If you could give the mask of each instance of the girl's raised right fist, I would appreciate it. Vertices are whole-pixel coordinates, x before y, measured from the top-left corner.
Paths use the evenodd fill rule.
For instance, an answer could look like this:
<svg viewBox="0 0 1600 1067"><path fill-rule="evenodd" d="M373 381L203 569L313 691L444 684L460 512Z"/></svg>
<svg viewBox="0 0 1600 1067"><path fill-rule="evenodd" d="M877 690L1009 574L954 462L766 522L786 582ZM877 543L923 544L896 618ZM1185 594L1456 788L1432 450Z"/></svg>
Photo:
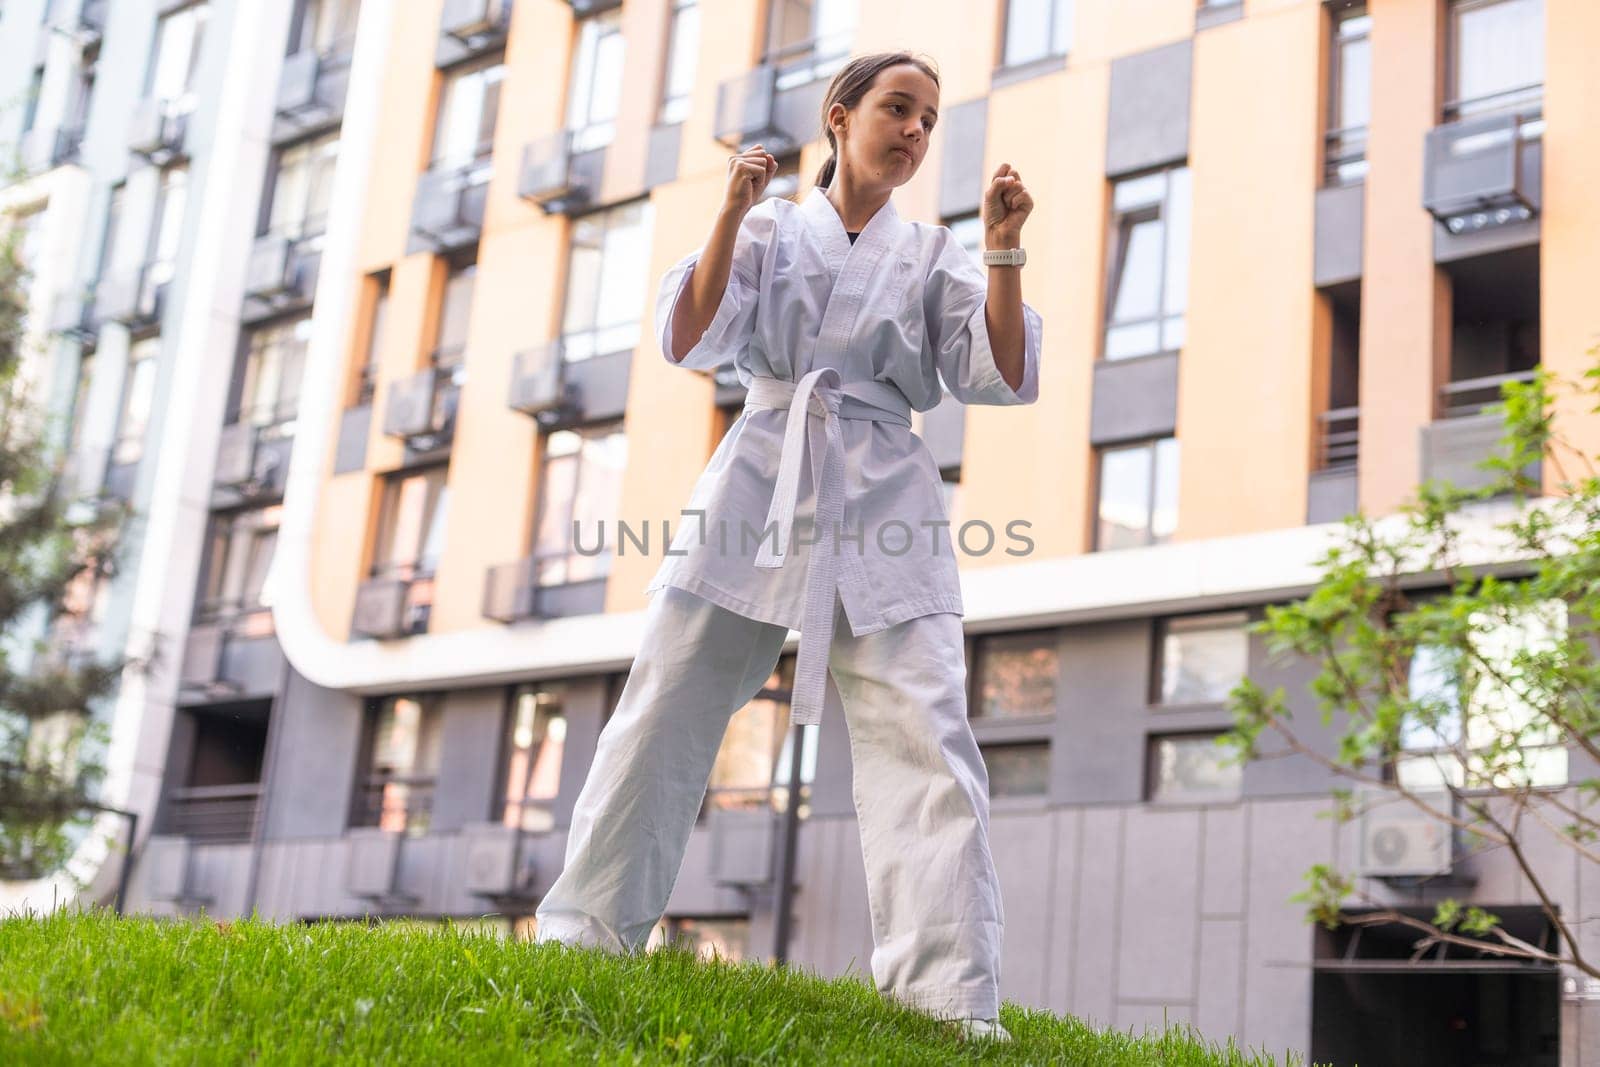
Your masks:
<svg viewBox="0 0 1600 1067"><path fill-rule="evenodd" d="M736 212L741 215L749 210L758 200L775 174L778 166L776 158L757 144L729 158L728 181L723 210Z"/></svg>

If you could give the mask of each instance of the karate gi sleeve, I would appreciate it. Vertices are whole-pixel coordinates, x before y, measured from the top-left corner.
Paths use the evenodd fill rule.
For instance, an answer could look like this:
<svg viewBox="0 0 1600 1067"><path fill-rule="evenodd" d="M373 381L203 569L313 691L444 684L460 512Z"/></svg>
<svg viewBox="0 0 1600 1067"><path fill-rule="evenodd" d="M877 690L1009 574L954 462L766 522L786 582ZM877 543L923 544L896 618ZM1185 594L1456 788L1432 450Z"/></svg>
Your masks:
<svg viewBox="0 0 1600 1067"><path fill-rule="evenodd" d="M704 246L689 254L675 264L662 278L656 304L656 329L663 357L671 364L693 370L712 370L728 363L747 345L753 333L760 290L762 260L775 232L776 220L772 199L759 202L746 213L736 237L730 273L721 302L700 340L677 362L672 357L672 318L678 302L687 291L694 269L703 254Z"/></svg>
<svg viewBox="0 0 1600 1067"><path fill-rule="evenodd" d="M937 247L924 292L924 314L927 327L926 344L931 348L938 373L953 396L965 404L1011 405L1032 403L1038 399L1038 372L1041 348L1042 318L1025 300L1023 306L1025 343L1023 379L1019 390L1013 390L1001 375L993 357L986 320L987 279L984 268L976 263L946 226L937 230Z"/></svg>

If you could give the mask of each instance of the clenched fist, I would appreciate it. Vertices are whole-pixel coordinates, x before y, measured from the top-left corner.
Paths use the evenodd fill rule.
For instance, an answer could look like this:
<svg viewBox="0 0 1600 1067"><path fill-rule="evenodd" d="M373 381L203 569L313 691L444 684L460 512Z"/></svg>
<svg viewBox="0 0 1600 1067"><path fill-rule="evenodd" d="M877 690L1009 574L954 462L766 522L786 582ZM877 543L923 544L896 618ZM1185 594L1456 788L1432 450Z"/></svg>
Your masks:
<svg viewBox="0 0 1600 1067"><path fill-rule="evenodd" d="M1022 183L1019 172L1008 163L1002 163L994 174L983 198L982 214L986 249L999 249L1014 248L1020 246L1020 230L1034 206L1031 195Z"/></svg>
<svg viewBox="0 0 1600 1067"><path fill-rule="evenodd" d="M778 165L776 158L764 150L761 144L757 144L729 158L728 181L723 209L741 216L756 203L777 171Z"/></svg>

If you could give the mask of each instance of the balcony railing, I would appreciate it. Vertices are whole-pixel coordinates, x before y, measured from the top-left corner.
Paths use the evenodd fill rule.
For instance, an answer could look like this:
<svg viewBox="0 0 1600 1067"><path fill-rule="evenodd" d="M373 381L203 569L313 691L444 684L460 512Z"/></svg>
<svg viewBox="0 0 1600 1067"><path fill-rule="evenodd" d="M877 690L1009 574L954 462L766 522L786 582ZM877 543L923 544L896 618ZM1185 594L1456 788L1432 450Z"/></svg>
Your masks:
<svg viewBox="0 0 1600 1067"><path fill-rule="evenodd" d="M411 591L415 579L401 572L374 576L360 583L357 589L351 628L354 636L387 639L405 636L417 629L411 602Z"/></svg>
<svg viewBox="0 0 1600 1067"><path fill-rule="evenodd" d="M269 447L285 437L281 425L267 425L241 420L224 425L219 442L213 482L215 486L235 490L248 498L281 488L287 459L283 452L287 446Z"/></svg>
<svg viewBox="0 0 1600 1067"><path fill-rule="evenodd" d="M1529 219L1536 213L1538 192L1533 186L1525 152L1530 138L1524 132L1529 119L1518 112L1505 112L1464 119L1433 128L1425 137L1423 206L1454 234Z"/></svg>
<svg viewBox="0 0 1600 1067"><path fill-rule="evenodd" d="M86 290L75 286L58 295L52 308L50 324L51 331L84 343L93 342L96 334L92 312L92 304Z"/></svg>
<svg viewBox="0 0 1600 1067"><path fill-rule="evenodd" d="M576 389L566 378L562 344L559 340L536 348L519 352L514 359L508 402L511 408L533 416L542 426L549 428L563 424L578 408Z"/></svg>
<svg viewBox="0 0 1600 1067"><path fill-rule="evenodd" d="M464 367L457 365L453 367L431 367L411 377L391 384L384 416L384 434L404 439L409 447L419 451L428 451L441 446L453 435L461 381L464 376Z"/></svg>
<svg viewBox="0 0 1600 1067"><path fill-rule="evenodd" d="M1330 130L1325 134L1324 183L1328 185L1337 185L1357 181L1364 177L1368 169L1366 156L1368 132L1366 124L1339 129Z"/></svg>
<svg viewBox="0 0 1600 1067"><path fill-rule="evenodd" d="M358 789L353 824L357 826L373 826L392 831L402 831L414 836L426 833L430 822L436 779L431 775L383 775L368 779Z"/></svg>
<svg viewBox="0 0 1600 1067"><path fill-rule="evenodd" d="M440 33L467 48L482 50L504 43L509 27L513 6L512 0L446 0L441 14Z"/></svg>
<svg viewBox="0 0 1600 1067"><path fill-rule="evenodd" d="M799 147L801 142L796 133L780 127L776 116L777 82L778 68L770 64L763 64L719 85L713 134L717 140L735 151L741 150L749 144L759 142L776 155L782 155Z"/></svg>
<svg viewBox="0 0 1600 1067"><path fill-rule="evenodd" d="M134 329L153 325L160 321L168 283L157 279L156 263L110 275L95 285L92 319L94 323L117 322Z"/></svg>
<svg viewBox="0 0 1600 1067"><path fill-rule="evenodd" d="M482 228L493 162L485 147L472 162L462 165L437 165L420 176L413 205L412 230L439 250L457 247L475 240Z"/></svg>
<svg viewBox="0 0 1600 1067"><path fill-rule="evenodd" d="M524 149L518 183L519 195L537 204L548 214L566 214L582 208L590 202L594 191L588 181L573 172L574 131L566 129L527 145Z"/></svg>
<svg viewBox="0 0 1600 1067"><path fill-rule="evenodd" d="M595 555L583 555L573 551L560 550L531 555L513 562L489 568L486 577L483 613L486 618L505 623L537 618L561 617L603 611L605 587L611 564L611 554L608 549Z"/></svg>
<svg viewBox="0 0 1600 1067"><path fill-rule="evenodd" d="M1318 468L1323 470L1351 467L1357 465L1359 450L1359 407L1352 406L1324 411L1318 416L1319 432Z"/></svg>
<svg viewBox="0 0 1600 1067"><path fill-rule="evenodd" d="M186 155L186 140L190 111L179 109L175 101L147 97L137 104L129 127L128 148L158 166L164 166Z"/></svg>
<svg viewBox="0 0 1600 1067"><path fill-rule="evenodd" d="M246 784L174 788L169 796L169 807L164 829L166 833L189 838L193 841L211 843L244 842L251 838L262 788L259 782Z"/></svg>
<svg viewBox="0 0 1600 1067"><path fill-rule="evenodd" d="M275 108L277 117L297 128L307 128L331 121L342 113L349 69L352 57L353 41L340 41L320 52L307 48L295 53L285 59L280 77Z"/></svg>
<svg viewBox="0 0 1600 1067"><path fill-rule="evenodd" d="M99 41L104 34L109 0L53 0L50 10L49 23L52 29L75 39L80 47L86 47Z"/></svg>
<svg viewBox="0 0 1600 1067"><path fill-rule="evenodd" d="M1485 376L1448 382L1440 387L1440 402L1441 416L1445 419L1469 417L1484 413L1485 409L1501 401L1501 384L1508 382L1529 382L1535 379L1535 370Z"/></svg>
<svg viewBox="0 0 1600 1067"><path fill-rule="evenodd" d="M275 312L306 303L312 299L317 281L324 235L320 230L321 220L316 220L317 232L306 232L305 224L297 224L290 229L262 235L256 238L247 263L245 293L247 300L255 302L257 313Z"/></svg>

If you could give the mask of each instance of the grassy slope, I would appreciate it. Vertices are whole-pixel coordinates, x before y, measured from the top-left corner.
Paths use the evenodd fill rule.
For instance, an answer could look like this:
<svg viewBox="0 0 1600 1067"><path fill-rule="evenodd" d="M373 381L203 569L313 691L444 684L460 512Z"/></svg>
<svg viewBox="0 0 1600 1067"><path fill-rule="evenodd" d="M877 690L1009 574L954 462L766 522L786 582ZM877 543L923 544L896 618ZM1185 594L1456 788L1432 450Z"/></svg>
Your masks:
<svg viewBox="0 0 1600 1067"><path fill-rule="evenodd" d="M94 913L0 920L0 1063L166 1063L265 1062L548 1063L585 1062L898 1063L924 1065L968 1061L1116 1065L1267 1065L1272 1058L1213 1047L1181 1029L1142 1037L1092 1031L1076 1021L1007 1005L1001 1017L1017 1039L1009 1045L963 1044L950 1026L889 1005L858 979L825 980L760 965L703 964L684 952L657 952L629 959L509 941L463 929L371 928L357 924L277 925L261 922L162 922Z"/></svg>

